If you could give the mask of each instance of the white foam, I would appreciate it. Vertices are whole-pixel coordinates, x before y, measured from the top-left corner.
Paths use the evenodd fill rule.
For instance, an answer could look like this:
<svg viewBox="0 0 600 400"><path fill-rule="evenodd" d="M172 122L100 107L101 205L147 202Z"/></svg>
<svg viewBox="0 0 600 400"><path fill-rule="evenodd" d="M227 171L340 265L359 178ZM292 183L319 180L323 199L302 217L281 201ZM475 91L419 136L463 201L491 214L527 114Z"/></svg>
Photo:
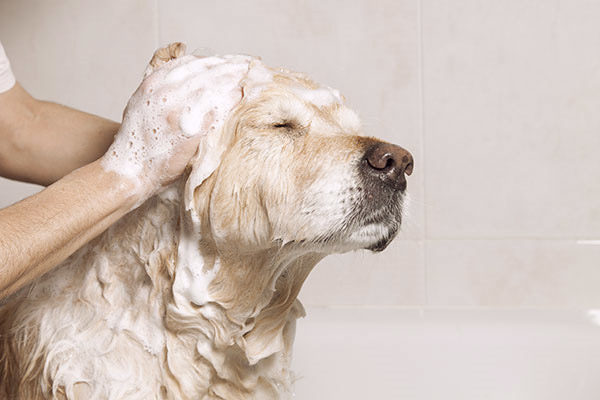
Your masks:
<svg viewBox="0 0 600 400"><path fill-rule="evenodd" d="M175 296L175 300L180 304L182 300L191 302L196 305L201 306L209 303L212 299L209 294L209 286L219 270L220 265L218 259L210 270L204 271L204 259L199 251L199 246L198 237L193 234L194 230L192 225L182 229L178 246L177 273L175 281L173 285L173 292Z"/></svg>
<svg viewBox="0 0 600 400"><path fill-rule="evenodd" d="M253 100L258 97L261 92L270 84L273 82L273 74L259 59L254 59L251 64L246 78L243 83L244 87L244 95L247 101Z"/></svg>
<svg viewBox="0 0 600 400"><path fill-rule="evenodd" d="M222 64L226 62L226 60L222 58L217 56L212 57L200 58L184 64L178 67L172 69L165 77L165 81L169 83L179 82L189 77L190 75L204 72L208 69L217 65Z"/></svg>
<svg viewBox="0 0 600 400"><path fill-rule="evenodd" d="M342 103L341 95L337 90L327 87L322 87L315 89L310 89L297 87L293 89L293 92L302 99L319 107L327 106L336 103Z"/></svg>
<svg viewBox="0 0 600 400"><path fill-rule="evenodd" d="M245 56L200 58L193 56L183 56L166 64L154 71L149 68L147 72L148 76L129 101L121 128L109 150L102 160L102 165L106 170L116 172L139 184L160 181L160 176L167 168L169 160L178 145L193 136L219 130L227 118L228 114L239 102L241 98L240 81L246 76L252 58Z"/></svg>
<svg viewBox="0 0 600 400"><path fill-rule="evenodd" d="M202 131L213 130L220 128L226 119L230 111L241 100L241 91L239 97L233 97L230 95L239 85L239 81L227 79L222 77L245 75L248 69L246 64L223 64L199 76L190 78L192 87L199 87L207 81L210 82L211 88L206 90L211 92L210 96L206 95L201 97L196 101L184 108L180 120L180 126L183 134L189 137L197 134ZM201 79L205 82L194 83L193 80L198 80Z"/></svg>

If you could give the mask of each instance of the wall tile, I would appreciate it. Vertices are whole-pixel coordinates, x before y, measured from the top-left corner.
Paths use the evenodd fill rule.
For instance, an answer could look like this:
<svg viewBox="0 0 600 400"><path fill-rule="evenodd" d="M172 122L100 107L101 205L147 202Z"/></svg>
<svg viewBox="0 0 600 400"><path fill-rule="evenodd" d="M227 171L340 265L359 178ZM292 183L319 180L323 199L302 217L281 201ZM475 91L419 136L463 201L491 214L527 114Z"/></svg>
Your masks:
<svg viewBox="0 0 600 400"><path fill-rule="evenodd" d="M542 307L580 307L587 308L600 306L600 245L588 245L580 244L576 241L556 240L431 240L426 243L427 263L427 286L429 305L434 306Z"/></svg>
<svg viewBox="0 0 600 400"><path fill-rule="evenodd" d="M299 298L305 305L368 305L372 306L395 305L417 305L425 303L425 290L423 256L423 243L418 241L396 239L384 252L375 254L367 251L362 251L338 255L330 255L317 265L310 275L301 292Z"/></svg>
<svg viewBox="0 0 600 400"><path fill-rule="evenodd" d="M600 164L597 153L600 146L600 23L600 3L585 1L543 1L511 2L470 0L455 2L425 0L423 4L424 108L425 122L427 229L429 236L435 238L469 238L548 237L557 238L600 237Z"/></svg>

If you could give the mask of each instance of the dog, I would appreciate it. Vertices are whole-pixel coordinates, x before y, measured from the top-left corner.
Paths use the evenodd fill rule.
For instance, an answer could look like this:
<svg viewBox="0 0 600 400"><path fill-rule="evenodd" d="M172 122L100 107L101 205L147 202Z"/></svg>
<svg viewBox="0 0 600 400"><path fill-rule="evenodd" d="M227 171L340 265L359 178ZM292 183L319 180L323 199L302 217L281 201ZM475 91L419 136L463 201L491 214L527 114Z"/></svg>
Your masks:
<svg viewBox="0 0 600 400"><path fill-rule="evenodd" d="M290 367L296 319L305 314L297 296L310 271L325 255L361 249L382 252L399 231L406 206L406 177L413 171L413 158L405 148L362 135L359 117L345 105L339 92L292 71L268 68L257 58L250 65L241 103L231 112L222 129L207 135L183 176L163 192L147 200L42 278L0 303L0 393L9 399L271 399L291 397L293 376ZM150 64L150 70L182 55L182 46L176 43L156 52Z"/></svg>

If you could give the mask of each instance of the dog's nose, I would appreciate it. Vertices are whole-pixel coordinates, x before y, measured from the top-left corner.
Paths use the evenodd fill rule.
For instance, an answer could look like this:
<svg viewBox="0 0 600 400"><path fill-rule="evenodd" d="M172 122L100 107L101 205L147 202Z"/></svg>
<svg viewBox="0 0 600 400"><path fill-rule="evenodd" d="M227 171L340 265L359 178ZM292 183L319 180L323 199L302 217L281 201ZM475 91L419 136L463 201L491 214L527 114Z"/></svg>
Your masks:
<svg viewBox="0 0 600 400"><path fill-rule="evenodd" d="M374 173L385 183L398 190L405 191L407 184L405 175L411 175L414 163L412 155L406 150L399 146L388 143L383 143L379 142L368 148L365 154L363 165L369 172Z"/></svg>

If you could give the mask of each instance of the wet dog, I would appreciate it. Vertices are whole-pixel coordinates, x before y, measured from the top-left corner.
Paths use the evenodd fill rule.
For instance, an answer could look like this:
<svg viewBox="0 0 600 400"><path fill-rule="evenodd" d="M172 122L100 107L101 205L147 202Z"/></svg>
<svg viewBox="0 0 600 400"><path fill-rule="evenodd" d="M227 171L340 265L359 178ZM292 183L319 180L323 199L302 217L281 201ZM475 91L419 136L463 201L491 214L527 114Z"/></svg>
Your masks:
<svg viewBox="0 0 600 400"><path fill-rule="evenodd" d="M344 98L335 90L315 83L302 74L267 67L259 59L251 59L241 102L230 114L222 129L207 134L184 176L164 192L148 200L41 279L11 297L0 306L0 392L9 398L188 399L259 399L287 397L291 392L290 362L296 319L304 313L297 296L310 270L326 255L360 249L383 251L401 227L408 175L413 171L412 155L401 147L362 135L358 116L344 105ZM151 62L151 69L183 54L180 44L159 50Z"/></svg>

